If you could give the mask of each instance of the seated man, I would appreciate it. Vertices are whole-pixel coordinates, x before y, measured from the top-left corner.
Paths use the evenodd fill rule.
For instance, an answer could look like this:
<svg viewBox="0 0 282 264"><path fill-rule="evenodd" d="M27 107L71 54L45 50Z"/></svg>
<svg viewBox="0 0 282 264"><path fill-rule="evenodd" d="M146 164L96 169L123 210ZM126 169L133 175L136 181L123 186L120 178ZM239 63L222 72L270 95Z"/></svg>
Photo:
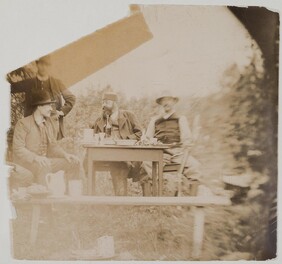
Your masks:
<svg viewBox="0 0 282 264"><path fill-rule="evenodd" d="M163 114L152 118L148 126L146 134L146 138L157 138L158 141L164 144L172 144L191 145L192 141L192 136L186 117L182 115L179 115L176 113L175 106L179 99L177 97L173 97L170 93L166 91L162 96L156 99L156 102L162 106L163 110ZM189 155L186 161L184 173L186 177L197 179L200 177L199 167L200 163L196 159ZM181 163L183 156L183 146L168 149L164 154L164 164L175 163ZM143 194L147 196L151 194L150 187L150 182L152 171L152 162L144 162L143 167L145 171L145 176L143 170L143 177L141 178L141 182L143 190Z"/></svg>
<svg viewBox="0 0 282 264"><path fill-rule="evenodd" d="M94 133L98 133L105 132L106 137L114 139L134 139L139 140L142 134L142 130L136 117L132 112L124 110L120 110L118 106L118 102L117 94L113 93L104 93L102 100L102 116L97 119L94 125ZM109 166L113 184L115 195L122 196L127 195L127 178L130 170L132 166L138 166L138 163L122 162L106 162Z"/></svg>
<svg viewBox="0 0 282 264"><path fill-rule="evenodd" d="M35 108L34 113L18 121L15 127L13 139L13 162L30 171L33 176L33 180L40 184L44 185L46 184L45 177L47 173L60 171L61 170L65 171L68 179L79 177L79 161L77 157L71 154L66 153L57 143L57 133L55 121L50 117L52 110L52 101L49 95L46 91L41 91L34 94L32 103Z"/></svg>

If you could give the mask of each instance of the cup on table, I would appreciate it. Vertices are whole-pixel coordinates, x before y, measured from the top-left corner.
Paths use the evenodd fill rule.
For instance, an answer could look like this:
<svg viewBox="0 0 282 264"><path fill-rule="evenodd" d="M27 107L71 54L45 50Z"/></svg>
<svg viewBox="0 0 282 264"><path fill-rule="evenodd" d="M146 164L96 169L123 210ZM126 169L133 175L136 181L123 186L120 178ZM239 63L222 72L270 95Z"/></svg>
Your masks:
<svg viewBox="0 0 282 264"><path fill-rule="evenodd" d="M83 132L83 139L87 141L93 140L94 130L92 129L84 129Z"/></svg>
<svg viewBox="0 0 282 264"><path fill-rule="evenodd" d="M98 133L97 133L95 134L94 135L94 139L95 143L97 143L98 145L100 138Z"/></svg>
<svg viewBox="0 0 282 264"><path fill-rule="evenodd" d="M158 139L156 138L151 138L150 140L150 144L155 145L157 145Z"/></svg>
<svg viewBox="0 0 282 264"><path fill-rule="evenodd" d="M82 194L82 181L80 180L69 180L69 195L71 196L78 197L76 196L81 196Z"/></svg>

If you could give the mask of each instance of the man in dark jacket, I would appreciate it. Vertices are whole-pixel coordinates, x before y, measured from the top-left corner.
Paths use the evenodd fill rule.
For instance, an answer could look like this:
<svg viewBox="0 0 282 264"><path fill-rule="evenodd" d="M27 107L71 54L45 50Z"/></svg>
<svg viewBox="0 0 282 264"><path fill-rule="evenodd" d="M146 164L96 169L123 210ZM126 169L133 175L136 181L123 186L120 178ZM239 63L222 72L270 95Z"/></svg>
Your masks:
<svg viewBox="0 0 282 264"><path fill-rule="evenodd" d="M34 110L34 106L32 104L33 94L40 90L47 91L51 98L55 102L53 106L52 116L58 121L58 133L57 138L60 139L64 137L63 117L69 113L73 107L75 103L75 96L65 87L61 81L50 76L49 75L49 71L51 64L50 56L47 55L38 59L36 63L38 71L36 77L17 82L11 83L11 93L25 92L24 113L24 117L28 116L32 114Z"/></svg>
<svg viewBox="0 0 282 264"><path fill-rule="evenodd" d="M97 119L94 125L94 133L99 133L103 132L107 135L105 136L114 139L134 139L139 140L142 135L142 129L136 117L132 112L125 110L119 110L118 105L118 99L116 93L106 93L103 95L102 110L102 116ZM130 169L132 169L132 166L136 166L141 165L138 163L122 162L107 162L108 166L109 165L112 178L114 190L116 195L127 195L127 179Z"/></svg>

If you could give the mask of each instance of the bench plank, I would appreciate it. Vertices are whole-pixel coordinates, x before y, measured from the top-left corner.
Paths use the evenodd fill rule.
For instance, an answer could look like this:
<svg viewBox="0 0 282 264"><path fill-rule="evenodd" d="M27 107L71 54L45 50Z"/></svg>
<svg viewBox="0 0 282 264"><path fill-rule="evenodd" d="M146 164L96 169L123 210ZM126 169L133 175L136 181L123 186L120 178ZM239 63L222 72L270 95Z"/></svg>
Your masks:
<svg viewBox="0 0 282 264"><path fill-rule="evenodd" d="M14 201L15 204L23 203L36 204L73 204L86 204L109 205L124 205L133 206L137 205L152 206L172 206L176 205L189 206L196 206L219 205L231 205L231 202L229 198L222 196L199 196L177 197L142 197L112 196L84 196L74 197L67 196L59 198L53 198L49 197L41 199L31 199L27 201Z"/></svg>

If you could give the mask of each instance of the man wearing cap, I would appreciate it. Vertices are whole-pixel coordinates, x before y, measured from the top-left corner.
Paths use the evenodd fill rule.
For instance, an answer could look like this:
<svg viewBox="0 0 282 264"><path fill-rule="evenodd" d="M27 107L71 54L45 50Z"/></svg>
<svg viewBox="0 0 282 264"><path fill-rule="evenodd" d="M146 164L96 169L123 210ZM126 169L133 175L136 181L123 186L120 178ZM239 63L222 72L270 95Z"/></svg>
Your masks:
<svg viewBox="0 0 282 264"><path fill-rule="evenodd" d="M69 178L77 178L79 173L79 161L77 157L71 154L66 153L57 143L57 134L56 125L53 119L50 118L52 110L52 105L56 101L52 101L48 93L43 90L33 94L32 103L35 109L32 114L18 121L15 127L13 138L13 162L23 167L31 172L33 176L33 180L41 184L45 184L45 174L52 172L56 172L60 170L64 170Z"/></svg>
<svg viewBox="0 0 282 264"><path fill-rule="evenodd" d="M95 133L105 132L107 137L115 139L134 139L139 140L142 135L142 129L136 117L132 112L125 110L120 110L118 106L118 102L117 93L108 92L103 95L102 102L102 115L96 121L93 127ZM125 162L109 162L110 168L113 184L114 190L116 195L127 195L127 178L132 165L136 168L142 164L134 162L135 163Z"/></svg>
<svg viewBox="0 0 282 264"><path fill-rule="evenodd" d="M146 133L146 137L150 139L153 138L157 138L158 141L164 144L169 144L177 146L178 144L182 146L171 148L165 151L164 156L164 164L177 163L181 163L183 156L183 146L187 145L191 145L193 141L192 134L189 127L186 117L177 113L175 109L175 104L180 100L176 97L171 95L170 91L164 91L161 96L156 99L156 101L162 108L163 112L159 115L152 118L148 126ZM186 166L185 175L190 178L198 179L200 176L200 163L194 158L190 155L186 162ZM143 162L143 167L145 171L145 176L144 174L140 182L143 184L143 191L144 195L151 195L145 190L148 190L148 185L144 188L146 183L148 183L151 178L152 164L151 162Z"/></svg>
<svg viewBox="0 0 282 264"><path fill-rule="evenodd" d="M67 115L71 110L75 103L75 97L63 84L60 80L49 76L49 72L51 64L51 60L49 55L37 59L36 64L38 69L36 77L17 82L11 83L11 93L25 92L24 113L25 118L33 113L34 108L32 104L33 94L40 90L47 91L51 98L54 102L51 115L58 121L58 134L57 138L60 139L64 137L65 131L64 133L63 117Z"/></svg>

